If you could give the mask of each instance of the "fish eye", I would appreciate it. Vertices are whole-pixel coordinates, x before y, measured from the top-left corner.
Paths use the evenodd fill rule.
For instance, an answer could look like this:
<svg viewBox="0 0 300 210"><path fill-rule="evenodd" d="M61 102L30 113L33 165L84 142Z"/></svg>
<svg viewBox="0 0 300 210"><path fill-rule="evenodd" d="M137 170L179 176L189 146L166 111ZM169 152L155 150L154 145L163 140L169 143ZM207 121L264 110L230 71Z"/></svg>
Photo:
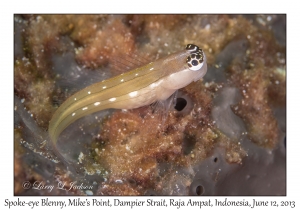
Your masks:
<svg viewBox="0 0 300 210"><path fill-rule="evenodd" d="M186 62L190 70L196 71L200 69L203 65L204 58L203 51L200 49L198 49L198 51L193 53L189 53L191 54L187 57Z"/></svg>
<svg viewBox="0 0 300 210"><path fill-rule="evenodd" d="M186 47L186 51L187 50L192 53L195 52L199 51L200 48L196 45L192 44L188 44Z"/></svg>

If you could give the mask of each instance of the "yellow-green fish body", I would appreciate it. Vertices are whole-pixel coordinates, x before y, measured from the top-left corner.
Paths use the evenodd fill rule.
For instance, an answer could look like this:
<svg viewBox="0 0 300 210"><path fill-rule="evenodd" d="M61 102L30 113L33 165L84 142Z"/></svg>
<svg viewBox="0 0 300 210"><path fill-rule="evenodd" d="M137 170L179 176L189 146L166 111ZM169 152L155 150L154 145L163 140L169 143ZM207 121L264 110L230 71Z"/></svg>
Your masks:
<svg viewBox="0 0 300 210"><path fill-rule="evenodd" d="M168 98L177 90L184 87L193 81L197 81L205 75L207 70L206 58L204 53L200 48L192 44L188 44L186 49L155 61L128 72L104 81L93 84L79 91L70 97L57 109L50 122L48 131L52 142L56 144L59 135L65 128L78 119L89 114L110 108L121 109L132 109L151 104L156 101L165 100Z"/></svg>

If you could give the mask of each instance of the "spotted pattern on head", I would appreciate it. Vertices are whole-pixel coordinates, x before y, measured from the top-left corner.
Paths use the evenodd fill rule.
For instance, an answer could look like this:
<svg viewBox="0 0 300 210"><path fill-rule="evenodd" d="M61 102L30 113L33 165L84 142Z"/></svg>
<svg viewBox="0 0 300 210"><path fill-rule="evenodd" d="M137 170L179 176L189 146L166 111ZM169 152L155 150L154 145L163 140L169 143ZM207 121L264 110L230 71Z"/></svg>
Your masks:
<svg viewBox="0 0 300 210"><path fill-rule="evenodd" d="M201 49L197 46L193 44L188 44L186 47L186 49L190 54L187 58L186 62L190 70L196 71L200 69L203 65L204 57L203 50Z"/></svg>

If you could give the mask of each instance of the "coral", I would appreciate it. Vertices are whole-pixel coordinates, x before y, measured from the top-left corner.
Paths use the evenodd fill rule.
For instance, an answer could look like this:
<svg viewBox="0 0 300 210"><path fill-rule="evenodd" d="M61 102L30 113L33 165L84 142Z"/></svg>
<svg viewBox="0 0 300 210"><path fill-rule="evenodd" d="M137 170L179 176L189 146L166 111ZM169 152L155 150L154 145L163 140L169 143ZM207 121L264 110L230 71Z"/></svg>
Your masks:
<svg viewBox="0 0 300 210"><path fill-rule="evenodd" d="M272 195L285 195L285 152L284 141L286 129L285 117L286 103L286 78L285 15L15 15L15 53L14 84L15 100L21 100L15 103L15 195L75 195L91 194L96 195ZM36 136L47 130L48 124L56 108L74 92L93 83L126 71L125 66L151 61L182 49L188 43L197 44L206 54L208 65L208 72L202 80L192 83L178 92L176 104L166 113L149 105L132 110L118 110L100 113L85 117L69 126L61 136L61 151L71 163L62 161L58 163L48 156L54 155L50 145L39 142ZM55 190L51 191L26 190L21 187L24 177L32 182L39 181L55 185L59 182L67 183L67 188L75 181L94 186L92 191L78 189L70 191ZM135 55L139 55L143 61L134 62ZM260 183L261 189L251 187L253 183ZM37 125L28 127L28 121ZM121 64L127 58L126 64ZM275 177L271 172L280 176Z"/></svg>

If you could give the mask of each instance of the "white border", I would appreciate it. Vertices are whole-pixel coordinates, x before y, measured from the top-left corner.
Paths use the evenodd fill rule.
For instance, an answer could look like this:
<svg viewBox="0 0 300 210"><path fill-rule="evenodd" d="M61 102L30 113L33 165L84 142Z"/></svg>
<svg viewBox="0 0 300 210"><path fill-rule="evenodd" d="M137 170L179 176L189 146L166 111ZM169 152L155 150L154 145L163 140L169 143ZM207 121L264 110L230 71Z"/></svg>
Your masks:
<svg viewBox="0 0 300 210"><path fill-rule="evenodd" d="M297 200L300 188L298 175L300 171L298 157L299 149L299 140L298 136L299 124L299 99L300 93L299 80L300 76L299 63L299 31L299 14L297 10L298 6L286 1L259 1L257 0L245 1L236 0L230 1L195 0L191 1L160 1L156 0L146 1L86 1L59 1L55 0L49 1L19 1L3 1L0 3L1 13L1 49L1 87L0 89L2 98L1 105L1 137L1 164L2 168L1 172L1 194L0 205L4 205L4 199L17 200L17 197L13 197L13 109L13 14L16 13L124 13L219 13L250 13L254 14L259 13L287 13L287 119L287 197L278 197L277 200ZM21 199L26 201L33 200L39 200L42 198L36 197L21 197ZM257 199L269 200L270 201L275 199L275 197L258 197ZM51 197L52 200L69 200L65 197ZM133 197L127 197L127 200L136 198ZM236 199L243 199L243 197L236 197ZM297 208L300 204L296 202ZM252 199L250 196L245 199ZM234 197L229 197L234 200Z"/></svg>

